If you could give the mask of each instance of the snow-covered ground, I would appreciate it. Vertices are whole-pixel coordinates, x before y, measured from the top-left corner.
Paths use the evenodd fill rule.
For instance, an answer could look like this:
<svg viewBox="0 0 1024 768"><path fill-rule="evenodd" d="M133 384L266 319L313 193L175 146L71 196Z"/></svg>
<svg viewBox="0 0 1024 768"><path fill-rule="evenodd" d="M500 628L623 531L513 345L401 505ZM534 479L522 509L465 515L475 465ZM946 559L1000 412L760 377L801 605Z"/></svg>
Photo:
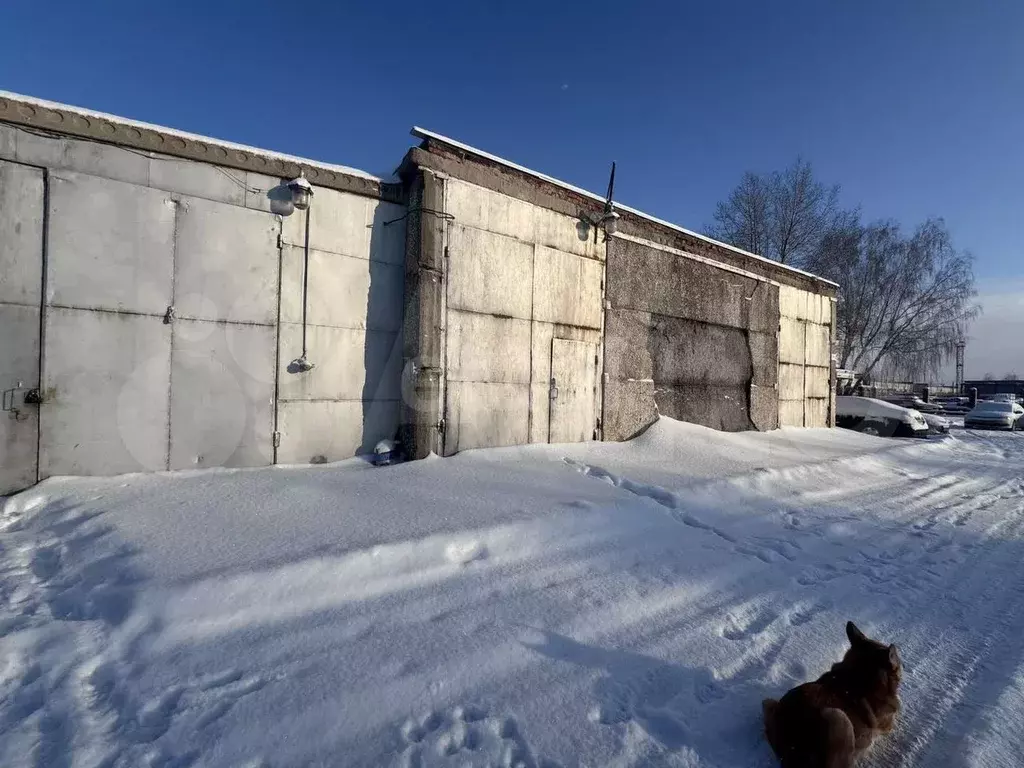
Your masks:
<svg viewBox="0 0 1024 768"><path fill-rule="evenodd" d="M725 434L663 420L633 443L501 449L384 468L355 461L328 466L51 480L4 503L0 529L0 767L262 766L772 766L760 729L760 700L819 674L843 652L846 619L902 649L904 717L869 762L878 766L1012 766L1024 752L1024 435L957 432L946 440L893 441L837 430L786 430L764 434Z"/></svg>

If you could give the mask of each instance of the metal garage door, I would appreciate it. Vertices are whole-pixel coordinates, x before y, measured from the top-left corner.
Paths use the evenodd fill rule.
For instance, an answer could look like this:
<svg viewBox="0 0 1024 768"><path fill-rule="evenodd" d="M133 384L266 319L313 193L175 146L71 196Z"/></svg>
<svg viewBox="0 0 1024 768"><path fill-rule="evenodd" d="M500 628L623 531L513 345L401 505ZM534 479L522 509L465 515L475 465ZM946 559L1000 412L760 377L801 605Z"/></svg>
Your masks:
<svg viewBox="0 0 1024 768"><path fill-rule="evenodd" d="M0 160L0 390L3 396L3 410L0 414L0 494L11 493L33 484L37 478L38 435L39 413L30 393L39 387L40 308L42 297L42 263L45 184L42 170Z"/></svg>
<svg viewBox="0 0 1024 768"><path fill-rule="evenodd" d="M552 377L550 393L551 401L549 442L554 443L580 442L594 439L596 402L597 366L598 345L593 343L555 338L552 342Z"/></svg>

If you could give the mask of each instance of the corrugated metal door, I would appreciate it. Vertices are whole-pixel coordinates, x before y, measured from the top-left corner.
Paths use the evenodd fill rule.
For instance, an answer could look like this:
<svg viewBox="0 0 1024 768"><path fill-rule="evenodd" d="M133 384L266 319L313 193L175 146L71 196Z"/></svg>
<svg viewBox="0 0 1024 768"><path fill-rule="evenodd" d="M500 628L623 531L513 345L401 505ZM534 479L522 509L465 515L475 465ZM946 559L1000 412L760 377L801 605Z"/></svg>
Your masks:
<svg viewBox="0 0 1024 768"><path fill-rule="evenodd" d="M45 184L43 170L0 160L0 390L3 394L3 410L0 414L0 494L15 492L37 482L39 413L30 392L39 386L40 309L42 297L43 235Z"/></svg>
<svg viewBox="0 0 1024 768"><path fill-rule="evenodd" d="M598 345L593 343L555 338L552 342L552 376L549 394L551 399L549 437L551 443L581 442L593 439L596 426L595 419L596 381Z"/></svg>

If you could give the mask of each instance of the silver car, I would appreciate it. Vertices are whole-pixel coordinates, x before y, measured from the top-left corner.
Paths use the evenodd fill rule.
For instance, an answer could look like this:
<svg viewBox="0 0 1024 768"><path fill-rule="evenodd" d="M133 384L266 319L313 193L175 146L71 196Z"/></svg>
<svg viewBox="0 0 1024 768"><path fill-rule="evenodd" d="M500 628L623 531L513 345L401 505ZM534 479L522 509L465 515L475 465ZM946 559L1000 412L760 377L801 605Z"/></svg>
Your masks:
<svg viewBox="0 0 1024 768"><path fill-rule="evenodd" d="M978 402L975 408L966 415L964 424L966 428L981 428L1004 429L1012 431L1016 430L1021 419L1024 415L1024 406L1016 402Z"/></svg>

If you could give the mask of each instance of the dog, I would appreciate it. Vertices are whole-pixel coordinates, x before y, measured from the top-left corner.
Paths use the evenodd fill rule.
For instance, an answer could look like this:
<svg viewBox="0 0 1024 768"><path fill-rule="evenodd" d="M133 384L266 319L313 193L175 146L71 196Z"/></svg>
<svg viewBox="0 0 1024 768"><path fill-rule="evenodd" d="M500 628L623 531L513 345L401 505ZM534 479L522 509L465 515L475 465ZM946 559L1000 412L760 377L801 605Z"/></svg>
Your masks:
<svg viewBox="0 0 1024 768"><path fill-rule="evenodd" d="M842 660L814 682L805 683L787 692L781 700L765 699L762 703L766 737L783 768L852 768L878 736L891 731L900 708L897 690L902 674L902 667L897 647L868 638L852 621L845 626L850 645Z"/></svg>

